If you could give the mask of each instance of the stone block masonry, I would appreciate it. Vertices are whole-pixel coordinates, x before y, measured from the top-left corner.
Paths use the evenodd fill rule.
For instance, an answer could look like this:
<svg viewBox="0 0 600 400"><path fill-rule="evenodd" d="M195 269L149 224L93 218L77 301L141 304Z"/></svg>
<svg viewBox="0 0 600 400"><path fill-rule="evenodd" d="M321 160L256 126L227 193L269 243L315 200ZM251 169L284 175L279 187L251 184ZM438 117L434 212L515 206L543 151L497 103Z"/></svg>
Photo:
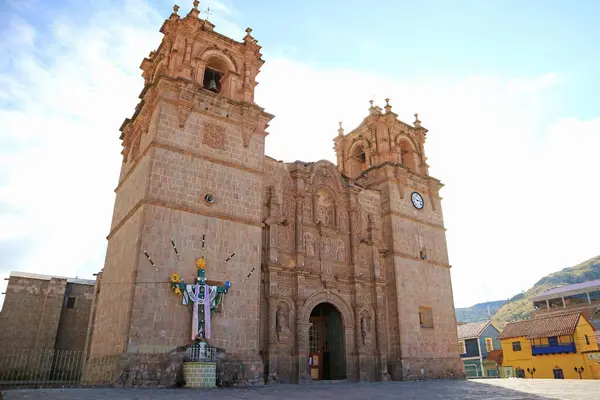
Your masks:
<svg viewBox="0 0 600 400"><path fill-rule="evenodd" d="M185 382L185 387L192 388L208 388L216 386L216 363L212 362L185 362L183 365L183 371Z"/></svg>

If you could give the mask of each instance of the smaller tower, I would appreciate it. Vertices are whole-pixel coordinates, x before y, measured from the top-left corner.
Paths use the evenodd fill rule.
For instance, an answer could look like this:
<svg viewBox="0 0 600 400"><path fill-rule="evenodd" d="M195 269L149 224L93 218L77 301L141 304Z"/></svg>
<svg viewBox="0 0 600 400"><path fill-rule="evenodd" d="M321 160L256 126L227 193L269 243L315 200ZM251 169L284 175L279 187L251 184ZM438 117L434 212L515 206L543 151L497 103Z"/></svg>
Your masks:
<svg viewBox="0 0 600 400"><path fill-rule="evenodd" d="M371 103L368 114L357 128L345 135L341 125L334 140L339 170L361 188L378 192L380 203L377 207L382 223L383 238L387 251L384 255L387 305L389 370L394 380L407 379L416 376L436 377L445 376L461 376L462 364L456 351L457 333L455 322L449 261L439 191L442 186L440 181L430 176L424 149L427 130L422 125L416 113L413 125L402 122L392 110L389 99L385 99L386 103L383 109Z"/></svg>

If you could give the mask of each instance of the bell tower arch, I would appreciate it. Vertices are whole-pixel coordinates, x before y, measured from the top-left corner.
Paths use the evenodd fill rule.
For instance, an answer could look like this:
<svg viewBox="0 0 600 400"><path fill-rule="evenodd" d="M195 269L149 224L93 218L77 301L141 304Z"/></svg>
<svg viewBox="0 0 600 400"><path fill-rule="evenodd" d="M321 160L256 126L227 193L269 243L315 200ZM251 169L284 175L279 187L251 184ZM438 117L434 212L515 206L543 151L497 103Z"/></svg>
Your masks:
<svg viewBox="0 0 600 400"><path fill-rule="evenodd" d="M178 15L178 5L161 27L162 43L140 63L144 85L135 113L121 125L123 157L103 274L103 285L97 297L97 316L94 323L86 374L87 380L115 383L123 371L148 370L143 364L155 364L169 359L169 353L190 342L191 326L189 311L181 305L181 298L173 295L168 283L171 274L177 273L187 282L193 282L196 272L195 260L205 253L210 279L232 282L227 303L213 317L210 343L225 350L225 379L236 379L237 374L228 370L244 367L246 382L262 383L263 366L259 351L260 272L248 275L249 271L261 268L261 205L266 128L273 116L254 102L255 79L263 63L260 48L249 27L242 41L237 41L216 32L212 23L203 19L196 0L192 9L184 16ZM179 253L172 253L175 242Z"/></svg>

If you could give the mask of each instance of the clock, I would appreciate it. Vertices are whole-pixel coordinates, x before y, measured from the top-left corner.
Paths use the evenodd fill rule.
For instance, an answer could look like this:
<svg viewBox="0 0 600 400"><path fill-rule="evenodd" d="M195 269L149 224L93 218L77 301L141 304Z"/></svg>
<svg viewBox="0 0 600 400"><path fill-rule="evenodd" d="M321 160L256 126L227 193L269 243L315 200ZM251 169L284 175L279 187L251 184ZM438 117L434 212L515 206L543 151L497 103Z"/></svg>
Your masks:
<svg viewBox="0 0 600 400"><path fill-rule="evenodd" d="M423 209L424 205L424 201L422 196L417 192L413 192L411 195L411 200L414 207L420 210L421 209Z"/></svg>

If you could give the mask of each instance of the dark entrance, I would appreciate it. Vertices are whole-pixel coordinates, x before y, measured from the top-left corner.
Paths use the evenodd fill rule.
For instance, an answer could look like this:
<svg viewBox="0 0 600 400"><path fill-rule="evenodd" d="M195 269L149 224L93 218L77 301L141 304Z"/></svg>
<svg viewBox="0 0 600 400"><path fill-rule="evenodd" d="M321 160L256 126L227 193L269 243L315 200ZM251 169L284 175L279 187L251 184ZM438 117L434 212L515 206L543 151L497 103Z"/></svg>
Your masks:
<svg viewBox="0 0 600 400"><path fill-rule="evenodd" d="M312 310L310 317L311 326L309 330L309 365L311 376L313 380L337 380L346 379L345 361L344 328L340 312L335 307L328 303L321 303Z"/></svg>
<svg viewBox="0 0 600 400"><path fill-rule="evenodd" d="M564 379L564 375L563 370L559 368L554 368L556 369L553 369L554 378L557 379Z"/></svg>

